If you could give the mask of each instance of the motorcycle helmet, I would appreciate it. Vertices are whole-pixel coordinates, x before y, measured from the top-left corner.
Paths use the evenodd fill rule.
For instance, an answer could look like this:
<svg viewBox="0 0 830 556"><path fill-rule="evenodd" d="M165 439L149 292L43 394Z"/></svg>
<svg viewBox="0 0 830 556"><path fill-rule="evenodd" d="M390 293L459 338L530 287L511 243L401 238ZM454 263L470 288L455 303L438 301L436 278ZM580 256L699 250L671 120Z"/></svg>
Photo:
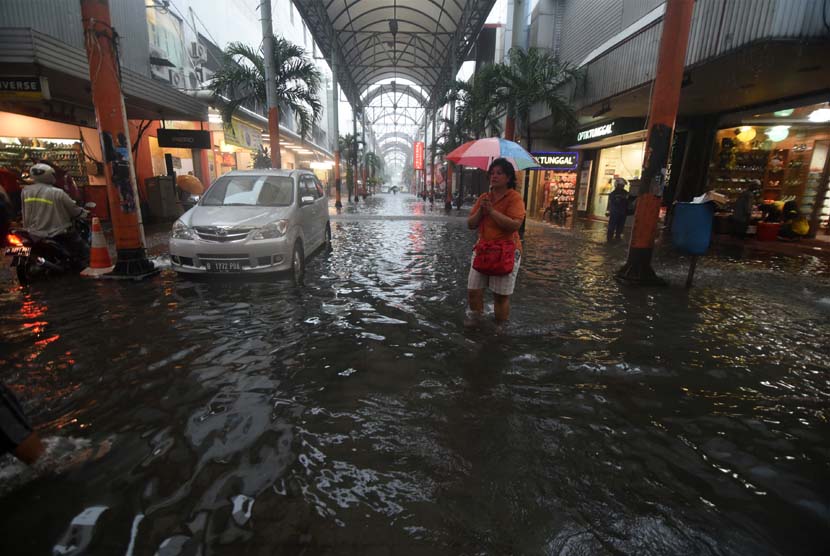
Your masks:
<svg viewBox="0 0 830 556"><path fill-rule="evenodd" d="M36 163L29 170L30 178L36 183L42 183L52 185L56 182L56 177L54 169L49 165L42 163Z"/></svg>

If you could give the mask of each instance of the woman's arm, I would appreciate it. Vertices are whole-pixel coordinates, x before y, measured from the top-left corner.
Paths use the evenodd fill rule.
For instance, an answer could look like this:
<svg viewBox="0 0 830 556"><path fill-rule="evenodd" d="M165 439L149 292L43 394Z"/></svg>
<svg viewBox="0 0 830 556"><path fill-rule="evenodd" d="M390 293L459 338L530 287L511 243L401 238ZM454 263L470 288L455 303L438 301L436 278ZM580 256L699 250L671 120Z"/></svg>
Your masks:
<svg viewBox="0 0 830 556"><path fill-rule="evenodd" d="M473 229L477 228L480 222L483 217L483 212L480 207L479 209L472 213L470 215L467 220L467 225L469 229Z"/></svg>
<svg viewBox="0 0 830 556"><path fill-rule="evenodd" d="M491 210L489 214L499 227L506 231L512 232L518 230L521 226L523 219L513 219L506 215L495 210Z"/></svg>

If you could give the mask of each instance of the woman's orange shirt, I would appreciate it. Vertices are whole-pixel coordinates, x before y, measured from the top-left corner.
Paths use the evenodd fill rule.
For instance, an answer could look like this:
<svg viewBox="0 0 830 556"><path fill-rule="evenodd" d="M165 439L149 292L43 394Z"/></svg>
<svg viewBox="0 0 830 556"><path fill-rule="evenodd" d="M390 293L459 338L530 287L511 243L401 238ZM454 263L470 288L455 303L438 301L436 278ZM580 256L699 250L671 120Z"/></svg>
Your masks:
<svg viewBox="0 0 830 556"><path fill-rule="evenodd" d="M487 241L508 239L512 239L516 245L516 247L521 253L522 247L518 231L505 231L491 218L486 215L480 223L478 230L478 241ZM508 189L505 195L495 203L491 205L495 210L513 219L524 219L526 214L525 207L521 195L514 189ZM483 198L490 193L485 193L480 196L473 207L471 213L475 213L480 207Z"/></svg>

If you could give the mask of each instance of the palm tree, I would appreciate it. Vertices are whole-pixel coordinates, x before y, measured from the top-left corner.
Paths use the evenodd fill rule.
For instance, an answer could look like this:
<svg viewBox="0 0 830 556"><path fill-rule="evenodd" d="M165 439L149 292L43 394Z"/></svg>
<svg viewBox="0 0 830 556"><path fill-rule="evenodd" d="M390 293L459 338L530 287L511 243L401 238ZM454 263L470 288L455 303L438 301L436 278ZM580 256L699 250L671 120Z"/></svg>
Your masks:
<svg viewBox="0 0 830 556"><path fill-rule="evenodd" d="M545 105L551 113L552 120L551 133L555 142L560 143L575 130L577 122L575 112L564 95L567 88L581 79L581 73L566 62L561 62L547 51L536 48L525 49L513 48L509 51L509 64L499 66L498 86L495 95L497 103L505 109L507 117L505 128L507 138L512 139L510 135L515 123L520 124L520 131L525 134L526 140L524 147L528 151L532 151L532 139L530 121L530 114L533 107L539 104ZM528 201L529 172L525 172L523 199L526 206ZM518 232L524 236L524 222Z"/></svg>
<svg viewBox="0 0 830 556"><path fill-rule="evenodd" d="M356 165L358 150L357 137L352 134L338 137L338 144L341 155L341 161L346 161L346 181L349 200L351 201L355 183L354 182L353 170Z"/></svg>
<svg viewBox="0 0 830 556"><path fill-rule="evenodd" d="M365 167L369 170L370 174L370 179L374 181L378 172L382 171L383 167L383 160L375 153L370 151L370 152L365 153L364 158L363 157Z"/></svg>
<svg viewBox="0 0 830 556"><path fill-rule="evenodd" d="M318 92L321 81L321 74L314 64L306 57L304 49L279 36L273 38L276 73L276 93L278 112L287 110L294 114L301 138L305 138L315 122L319 120L322 110L322 104ZM226 125L230 124L232 116L240 106L266 107L267 103L266 95L264 58L261 51L239 42L233 42L224 50L225 58L221 68L215 74L210 87L214 94L223 96L230 100L222 106L222 116ZM278 166L281 166L279 143L279 134L270 140Z"/></svg>
<svg viewBox="0 0 830 556"><path fill-rule="evenodd" d="M513 48L509 52L509 64L498 66L498 86L496 90L496 101L506 112L508 120L506 128L511 128L511 119L520 125L520 131L524 133L527 142L525 148L531 150L530 112L536 104L544 104L551 113L553 123L552 130L555 137L560 139L566 136L576 128L577 121L574 110L564 95L567 87L578 82L581 76L580 72L565 62L561 62L545 50L534 48L527 49Z"/></svg>

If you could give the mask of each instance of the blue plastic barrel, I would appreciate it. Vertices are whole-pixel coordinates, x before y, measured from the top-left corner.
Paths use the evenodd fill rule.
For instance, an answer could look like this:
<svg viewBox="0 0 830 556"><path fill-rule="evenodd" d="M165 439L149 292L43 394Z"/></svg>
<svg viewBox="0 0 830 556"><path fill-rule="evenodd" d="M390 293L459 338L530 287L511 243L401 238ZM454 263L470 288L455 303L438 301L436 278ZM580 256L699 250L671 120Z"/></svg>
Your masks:
<svg viewBox="0 0 830 556"><path fill-rule="evenodd" d="M685 253L693 255L702 255L706 253L710 244L712 233L714 213L714 203L683 203L677 202L674 208L672 227L672 242L675 248Z"/></svg>

